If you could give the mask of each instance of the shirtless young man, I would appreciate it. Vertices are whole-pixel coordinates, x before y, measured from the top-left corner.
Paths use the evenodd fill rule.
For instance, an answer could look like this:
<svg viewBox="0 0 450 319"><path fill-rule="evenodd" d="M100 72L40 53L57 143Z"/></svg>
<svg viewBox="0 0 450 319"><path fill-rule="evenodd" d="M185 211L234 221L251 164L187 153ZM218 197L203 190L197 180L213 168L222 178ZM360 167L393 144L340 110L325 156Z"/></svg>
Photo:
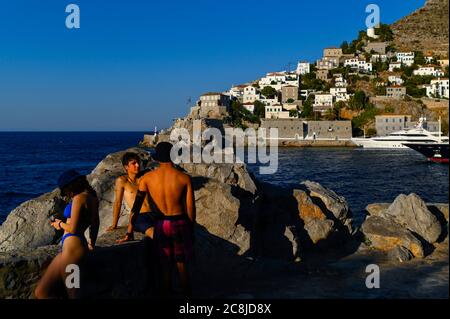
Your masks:
<svg viewBox="0 0 450 319"><path fill-rule="evenodd" d="M127 174L117 178L115 184L115 200L113 206L113 223L106 231L111 231L117 229L123 199L130 208L133 206L138 189L140 167L140 158L136 153L128 152L122 156L122 164ZM145 198L136 222L136 231L142 232L148 237L153 238L155 218L154 214L152 212L147 198Z"/></svg>
<svg viewBox="0 0 450 319"><path fill-rule="evenodd" d="M162 291L163 297L168 297L171 284L171 268L176 264L183 292L188 298L191 294L190 277L186 266L193 255L193 228L196 218L195 199L190 177L173 166L170 157L171 143L162 142L157 145L155 158L159 163L159 167L143 176L139 182L139 190L131 212L130 221L124 241L133 239L133 232L137 223L137 217L145 198L148 196L153 210L161 212L164 216L156 221L155 230L155 241L161 266L163 281Z"/></svg>

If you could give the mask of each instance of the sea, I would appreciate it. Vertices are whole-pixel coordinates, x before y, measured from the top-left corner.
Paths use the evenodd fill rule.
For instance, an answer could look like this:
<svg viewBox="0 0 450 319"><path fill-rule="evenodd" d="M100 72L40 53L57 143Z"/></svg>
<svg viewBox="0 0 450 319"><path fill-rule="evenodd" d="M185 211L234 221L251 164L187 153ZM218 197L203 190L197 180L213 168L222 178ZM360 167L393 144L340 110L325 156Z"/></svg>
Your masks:
<svg viewBox="0 0 450 319"><path fill-rule="evenodd" d="M306 180L315 181L345 197L355 217L355 222L361 222L364 217L364 209L367 204L377 202L391 202L400 194L416 193L427 202L449 202L449 165L429 162L420 154L408 149L402 150L371 150L356 148L278 148L278 168L275 174L260 175L260 164L248 164L249 169L258 179L279 185L288 191ZM56 189L56 182L60 173L71 167L85 174L89 174L106 155L138 145L145 132L0 132L0 209L0 225L14 208L26 201Z"/></svg>

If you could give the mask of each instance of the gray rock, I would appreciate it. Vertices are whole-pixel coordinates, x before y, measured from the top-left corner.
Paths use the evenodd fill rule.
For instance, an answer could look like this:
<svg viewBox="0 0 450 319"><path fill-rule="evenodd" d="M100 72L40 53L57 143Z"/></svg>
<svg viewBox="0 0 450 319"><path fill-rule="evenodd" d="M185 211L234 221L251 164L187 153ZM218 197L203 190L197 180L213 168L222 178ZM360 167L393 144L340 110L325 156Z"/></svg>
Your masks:
<svg viewBox="0 0 450 319"><path fill-rule="evenodd" d="M202 176L214 179L220 182L239 187L255 195L257 188L254 178L248 171L245 164L206 164L202 163L198 164L190 163L187 164L180 164L180 168L181 167L186 170L189 174L193 175Z"/></svg>
<svg viewBox="0 0 450 319"><path fill-rule="evenodd" d="M393 261L405 262L410 260L414 257L412 253L406 248L402 246L396 246L396 247L389 251L388 252L388 258Z"/></svg>
<svg viewBox="0 0 450 319"><path fill-rule="evenodd" d="M11 212L4 223L0 227L0 252L5 252L21 248L34 248L52 243L57 234L54 228L50 226L50 216L55 215L62 215L65 204L59 195L59 191L56 190L52 192L41 196L35 199L30 200L22 204Z"/></svg>
<svg viewBox="0 0 450 319"><path fill-rule="evenodd" d="M389 207L392 204L390 203L373 203L366 206L366 210L368 214L368 215L375 216L382 216Z"/></svg>
<svg viewBox="0 0 450 319"><path fill-rule="evenodd" d="M323 186L316 182L306 181L301 184L304 185L308 191L310 197L318 199L325 205L326 209L332 213L336 219L341 221L345 221L350 215L349 205L343 196L339 196L333 191Z"/></svg>
<svg viewBox="0 0 450 319"><path fill-rule="evenodd" d="M362 225L361 230L364 235L370 242L370 244L373 248L384 251L390 251L398 246L402 246L409 250L415 257L424 258L424 249L421 242L409 231L394 221L394 219L389 217L385 218L378 216L369 216Z"/></svg>
<svg viewBox="0 0 450 319"><path fill-rule="evenodd" d="M389 207L385 212L385 214L392 217L396 222L421 236L423 238L430 243L435 243L442 233L442 228L437 218L429 211L425 202L416 194L413 193L409 195L400 194Z"/></svg>
<svg viewBox="0 0 450 319"><path fill-rule="evenodd" d="M317 244L328 239L333 232L334 230L334 222L331 220L325 220L313 219L306 223L305 225L305 229L314 244Z"/></svg>
<svg viewBox="0 0 450 319"><path fill-rule="evenodd" d="M250 246L250 232L238 223L240 208L240 200L231 194L231 186L211 179L206 180L198 180L193 178L195 193L197 216L196 220L198 224L202 226L211 234L236 245L239 249L238 254L242 254L249 250ZM198 183L202 183L201 188Z"/></svg>

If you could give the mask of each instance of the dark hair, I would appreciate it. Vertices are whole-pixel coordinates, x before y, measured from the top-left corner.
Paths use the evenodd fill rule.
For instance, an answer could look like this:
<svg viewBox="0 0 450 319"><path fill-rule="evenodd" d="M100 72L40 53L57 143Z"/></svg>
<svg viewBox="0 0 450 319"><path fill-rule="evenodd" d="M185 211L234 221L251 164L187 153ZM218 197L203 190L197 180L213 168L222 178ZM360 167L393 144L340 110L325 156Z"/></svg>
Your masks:
<svg viewBox="0 0 450 319"><path fill-rule="evenodd" d="M129 162L133 160L135 160L139 162L141 161L141 159L138 154L131 152L127 152L123 155L122 160L122 165L124 166L128 165Z"/></svg>
<svg viewBox="0 0 450 319"><path fill-rule="evenodd" d="M73 196L75 196L85 191L87 191L92 194L92 195L97 196L96 192L95 191L92 187L87 180L86 176L80 176L73 181L62 189L61 192L62 195L68 195L69 193Z"/></svg>

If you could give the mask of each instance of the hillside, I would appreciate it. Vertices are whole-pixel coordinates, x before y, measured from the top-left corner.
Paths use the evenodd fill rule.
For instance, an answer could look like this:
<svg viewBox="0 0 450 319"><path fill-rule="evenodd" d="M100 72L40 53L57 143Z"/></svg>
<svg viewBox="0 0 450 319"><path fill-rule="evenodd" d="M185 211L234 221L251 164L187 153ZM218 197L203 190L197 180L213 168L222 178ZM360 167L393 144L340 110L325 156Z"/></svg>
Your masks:
<svg viewBox="0 0 450 319"><path fill-rule="evenodd" d="M398 50L419 50L426 53L431 51L439 55L448 56L449 34L449 0L427 0L424 6L411 14L403 18L391 25L394 35L394 43Z"/></svg>

